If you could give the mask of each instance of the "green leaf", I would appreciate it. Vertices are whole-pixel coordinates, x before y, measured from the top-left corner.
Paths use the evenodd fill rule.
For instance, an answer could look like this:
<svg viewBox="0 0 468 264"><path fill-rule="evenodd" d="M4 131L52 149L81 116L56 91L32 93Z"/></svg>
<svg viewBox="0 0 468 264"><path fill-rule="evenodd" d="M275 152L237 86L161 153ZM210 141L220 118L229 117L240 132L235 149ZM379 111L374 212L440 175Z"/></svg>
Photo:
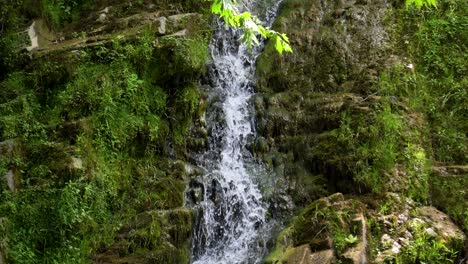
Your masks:
<svg viewBox="0 0 468 264"><path fill-rule="evenodd" d="M277 53L282 54L284 49L283 45L282 44L281 38L277 36L274 38L276 39L275 44L275 49L279 52Z"/></svg>
<svg viewBox="0 0 468 264"><path fill-rule="evenodd" d="M261 41L256 37L259 35L265 39L272 39L275 43L275 49L281 54L285 51L291 53L293 52L292 48L289 43L289 40L286 34L281 34L263 26L259 20L249 12L239 13L236 0L213 0L211 8L212 13L220 16L224 20L226 25L245 30L244 34L242 36L242 41L250 48L254 45L259 45ZM428 0L432 2L436 0Z"/></svg>

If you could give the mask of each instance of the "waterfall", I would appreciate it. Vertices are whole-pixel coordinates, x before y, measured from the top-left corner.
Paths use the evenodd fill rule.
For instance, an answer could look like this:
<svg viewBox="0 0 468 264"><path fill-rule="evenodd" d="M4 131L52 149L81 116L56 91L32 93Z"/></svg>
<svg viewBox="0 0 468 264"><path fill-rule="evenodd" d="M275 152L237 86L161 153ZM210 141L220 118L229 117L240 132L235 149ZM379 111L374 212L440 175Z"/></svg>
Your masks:
<svg viewBox="0 0 468 264"><path fill-rule="evenodd" d="M255 163L250 153L244 148L248 140L254 135L253 108L250 102L254 93L252 85L255 71L255 61L261 49L257 48L250 50L239 41L241 34L238 30L228 29L221 23L217 22L217 29L211 42L210 49L213 61L210 67L209 74L211 85L207 92L211 105L207 112L207 123L210 138L209 151L197 157L198 166L204 169L204 173L197 179L197 184L202 197L201 201L189 204L198 214L193 234L192 245L192 258L195 264L246 263L259 263L265 254L265 240L269 232L269 225L266 220L267 208L255 179L266 173L261 165ZM269 7L257 16L264 18L265 25L269 26L276 14L280 1L274 0L274 3L261 3ZM243 1L240 8L255 14L255 7L261 4Z"/></svg>

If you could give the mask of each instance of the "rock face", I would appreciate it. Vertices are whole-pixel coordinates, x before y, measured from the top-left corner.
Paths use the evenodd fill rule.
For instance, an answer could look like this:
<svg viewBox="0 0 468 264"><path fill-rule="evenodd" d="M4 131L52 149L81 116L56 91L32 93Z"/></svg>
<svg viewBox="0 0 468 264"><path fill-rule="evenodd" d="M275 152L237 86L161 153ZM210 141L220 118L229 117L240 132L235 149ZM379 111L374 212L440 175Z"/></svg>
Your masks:
<svg viewBox="0 0 468 264"><path fill-rule="evenodd" d="M403 192L417 199L425 199L427 195L427 179L428 175L423 137L425 120L408 106L408 101L400 98L379 95L380 85L380 76L385 69L403 63L398 56L392 54L391 23L384 21L395 12L390 1L314 1L289 0L281 5L279 17L273 26L277 31L288 33L295 53L282 56L275 56L274 43L269 43L257 61L257 96L255 103L260 145L254 149L256 155L266 161L275 172L278 178L286 179L286 190L290 192L296 204L305 205L329 191L362 193ZM422 158L401 159L402 155L417 156ZM410 147L401 145L402 140L411 142Z"/></svg>
<svg viewBox="0 0 468 264"><path fill-rule="evenodd" d="M377 69L386 63L385 51L390 39L384 27L383 19L392 9L390 2L384 0L374 1L336 1L326 2L315 0L311 1L285 1L280 10L280 15L275 24L275 28L283 32L287 32L295 51L294 55L281 58L270 56L270 46L258 62L258 73L260 77L258 91L263 92L268 92L272 90L278 92L295 89L307 92L336 92L340 91L357 92L365 90L377 77ZM269 62L273 59L276 64Z"/></svg>
<svg viewBox="0 0 468 264"><path fill-rule="evenodd" d="M35 19L30 28L30 37L21 53L24 59L16 69L2 75L0 82L0 216L9 224L7 230L0 225L0 263L24 263L41 262L73 263L83 261L98 263L190 263L190 242L193 218L190 210L184 209L184 194L190 176L197 173L197 169L187 165L188 152L193 143L200 149L206 147L207 135L201 116L204 110L199 85L208 57L208 42L211 37L209 18L203 11L200 1L80 1L69 7L74 17L55 25L51 18ZM199 200L204 191L197 187L193 193L194 200ZM88 3L81 14L75 13L74 7ZM28 19L36 14L25 6ZM32 1L40 5L47 1ZM3 32L4 20L2 15L1 23ZM3 4L0 13L4 14Z"/></svg>
<svg viewBox="0 0 468 264"><path fill-rule="evenodd" d="M108 20L97 20L103 25L95 25L89 29L89 32L82 31L82 36L78 38L74 38L69 36L56 39L49 37L53 34L48 32L49 38L42 37L41 42L27 48L31 51L34 51L35 56L43 56L52 53L71 51L77 52L79 50L87 48L110 44L116 37L120 39L125 39L128 41L139 37L145 29L149 28L160 36L170 35L175 36L184 36L183 32L187 33L187 29L189 21L195 24L203 23L201 14L192 13L173 15L168 17L162 16L160 11L154 12L143 12L123 18L115 18ZM31 41L37 42L36 38L43 33L34 32L34 36L31 37ZM45 24L41 23L41 31L49 32ZM38 28L35 24L31 27ZM40 23L38 20L33 23Z"/></svg>
<svg viewBox="0 0 468 264"><path fill-rule="evenodd" d="M189 248L192 224L192 212L187 209L176 209L165 211L147 211L136 216L132 222L122 228L114 244L108 248L106 252L98 255L93 258L93 263L182 263L186 263L190 257L190 252ZM148 251L141 251L140 248L146 248Z"/></svg>
<svg viewBox="0 0 468 264"><path fill-rule="evenodd" d="M417 262L444 263L460 259L466 238L459 226L467 231L466 166L431 162L441 155L433 148L437 143L430 138L439 137L430 130L432 112L415 107L414 98L400 91L417 75L418 67L413 60L420 58L419 49L408 50L415 32L401 33L406 23L400 15L410 16L403 6L393 1L353 1L285 0L282 5L274 29L289 35L294 53L275 57L274 43L269 43L257 61L257 95L255 103L259 136L251 148L256 156L267 163L277 178L277 188L289 195L296 206L305 207L291 225L277 236L276 247L266 263L288 263L288 255L300 259L325 250L332 250L339 263L412 263ZM337 191L354 196L331 201L331 197L312 200ZM466 136L462 134L456 149L465 150ZM426 57L432 57L433 48L420 61L431 63ZM429 84L419 84L414 89L431 89ZM439 18L441 13L433 12L433 16ZM463 76L456 81L464 82ZM432 82L433 75L426 78ZM435 207L420 206L429 204Z"/></svg>
<svg viewBox="0 0 468 264"><path fill-rule="evenodd" d="M464 233L452 222L448 216L432 207L416 207L413 201L405 199L394 193L387 193L380 201L355 198L346 199L343 195L338 193L328 197L319 199L310 205L278 236L275 249L267 259L265 263L351 263L355 264L370 263L387 263L393 261L404 263L413 263L418 258L429 260L436 255L441 264L457 257L446 251L446 247L461 252L467 239ZM317 258L324 262L312 262ZM418 251L425 252L420 257Z"/></svg>

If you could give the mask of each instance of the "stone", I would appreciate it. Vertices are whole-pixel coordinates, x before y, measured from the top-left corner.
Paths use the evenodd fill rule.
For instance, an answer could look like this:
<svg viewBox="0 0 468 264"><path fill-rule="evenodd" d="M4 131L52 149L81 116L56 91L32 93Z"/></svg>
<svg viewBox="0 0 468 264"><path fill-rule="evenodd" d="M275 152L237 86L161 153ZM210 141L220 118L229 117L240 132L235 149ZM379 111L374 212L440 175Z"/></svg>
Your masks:
<svg viewBox="0 0 468 264"><path fill-rule="evenodd" d="M343 254L343 258L349 262L355 264L366 264L367 262L367 254L366 256L367 248L367 229L366 220L363 214L361 213L352 221L357 223L357 224L361 229L361 233L359 237L359 241L357 245L356 246L349 249Z"/></svg>
<svg viewBox="0 0 468 264"><path fill-rule="evenodd" d="M101 13L97 19L96 22L104 23L106 21L107 15L105 13Z"/></svg>
<svg viewBox="0 0 468 264"><path fill-rule="evenodd" d="M416 209L421 219L430 224L432 230L447 242L461 242L462 245L465 240L466 242L466 237L463 231L456 225L452 221L449 216L440 211L433 207L429 206L426 206Z"/></svg>
<svg viewBox="0 0 468 264"><path fill-rule="evenodd" d="M318 264L316 263L324 264L328 264L335 263L336 259L334 253L334 251L330 249L312 253L308 245L303 245L289 250L281 261L280 263L285 264Z"/></svg>
<svg viewBox="0 0 468 264"><path fill-rule="evenodd" d="M383 234L380 240L380 242L384 248L388 248L392 246L390 245L393 245L394 241L388 234L384 234L384 236Z"/></svg>
<svg viewBox="0 0 468 264"><path fill-rule="evenodd" d="M70 162L69 165L69 169L72 170L82 170L83 168L83 163L82 159L74 157L72 157Z"/></svg>
<svg viewBox="0 0 468 264"><path fill-rule="evenodd" d="M165 35L167 32L166 23L167 25L167 18L165 17L160 17L155 20L156 25L158 29L157 30L157 34L161 35Z"/></svg>
<svg viewBox="0 0 468 264"><path fill-rule="evenodd" d="M433 228L426 228L425 231L429 236L436 237L437 235L437 234L434 230Z"/></svg>

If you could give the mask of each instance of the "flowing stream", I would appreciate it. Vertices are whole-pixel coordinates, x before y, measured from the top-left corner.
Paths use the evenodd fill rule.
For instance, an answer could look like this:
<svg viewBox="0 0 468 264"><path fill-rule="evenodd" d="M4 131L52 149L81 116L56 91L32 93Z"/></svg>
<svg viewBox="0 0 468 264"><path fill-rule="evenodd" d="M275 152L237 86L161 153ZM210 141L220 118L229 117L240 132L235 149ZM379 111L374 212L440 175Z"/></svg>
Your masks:
<svg viewBox="0 0 468 264"><path fill-rule="evenodd" d="M207 92L210 104L206 119L209 132L209 151L198 157L198 164L205 172L197 179L202 199L189 205L198 212L197 222L193 231L192 250L192 259L195 264L211 264L259 263L266 253L265 244L270 228L266 220L267 209L256 181L265 172L261 165L255 163L251 155L245 148L247 142L254 134L253 110L251 99L254 93L252 85L255 71L255 60L260 52L260 48L250 50L240 42L241 32L227 28L219 22L218 27L211 42L210 49L213 61L209 71L211 85ZM276 0L272 3L261 3L268 7L259 14L256 10L262 5L251 0L241 2L240 10L252 12L263 18L265 25L270 26L278 9L280 1Z"/></svg>

